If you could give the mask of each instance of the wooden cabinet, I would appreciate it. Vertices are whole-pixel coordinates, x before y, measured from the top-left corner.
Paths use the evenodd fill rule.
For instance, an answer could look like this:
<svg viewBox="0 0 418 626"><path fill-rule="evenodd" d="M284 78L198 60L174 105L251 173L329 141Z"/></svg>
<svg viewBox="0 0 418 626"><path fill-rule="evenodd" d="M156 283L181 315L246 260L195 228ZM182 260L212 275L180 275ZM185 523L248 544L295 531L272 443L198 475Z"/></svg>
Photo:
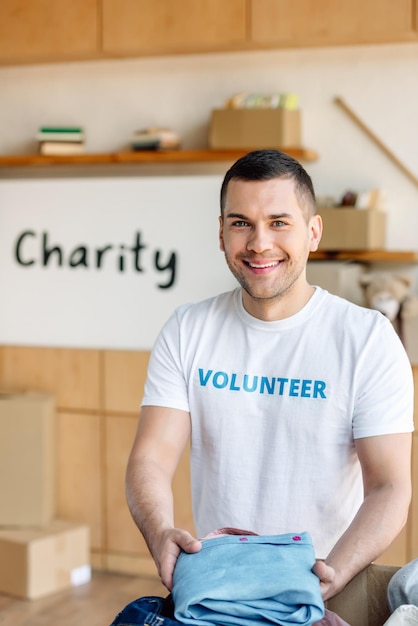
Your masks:
<svg viewBox="0 0 418 626"><path fill-rule="evenodd" d="M31 63L41 61L61 61L97 57L99 32L98 19L98 0L1 0L0 5L0 64L25 63Z"/></svg>
<svg viewBox="0 0 418 626"><path fill-rule="evenodd" d="M366 2L362 0L251 0L251 41L262 47L326 46L331 45L393 42L417 39L417 28L415 11L416 0L370 0Z"/></svg>
<svg viewBox="0 0 418 626"><path fill-rule="evenodd" d="M262 49L288 47L346 45L411 41L418 41L417 0L304 0L47 0L1 0L0 5L0 64L11 64L106 58Z"/></svg>
<svg viewBox="0 0 418 626"><path fill-rule="evenodd" d="M107 0L103 0L103 53L113 55L132 55L164 54L224 50L244 47L246 37L246 0L176 0Z"/></svg>

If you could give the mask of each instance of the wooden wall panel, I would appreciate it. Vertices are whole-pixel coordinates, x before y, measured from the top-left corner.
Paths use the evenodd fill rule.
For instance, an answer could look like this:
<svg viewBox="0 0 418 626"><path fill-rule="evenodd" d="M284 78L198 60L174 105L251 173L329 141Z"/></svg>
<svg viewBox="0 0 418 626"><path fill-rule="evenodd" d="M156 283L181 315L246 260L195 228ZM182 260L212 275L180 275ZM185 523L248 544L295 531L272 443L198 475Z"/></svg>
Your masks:
<svg viewBox="0 0 418 626"><path fill-rule="evenodd" d="M128 456L132 446L137 424L137 417L106 417L106 509L107 531L106 544L108 551L118 553L128 553L134 555L148 556L148 549L131 516L127 505L125 493L125 475Z"/></svg>
<svg viewBox="0 0 418 626"><path fill-rule="evenodd" d="M61 409L73 409L87 411L100 409L100 392L99 387L100 363L98 350L47 348L10 346L2 346L2 363L0 384L4 389L21 391L28 389L49 392L55 395L57 406Z"/></svg>
<svg viewBox="0 0 418 626"><path fill-rule="evenodd" d="M398 536L391 545L380 558L376 560L376 563L387 565L402 566L408 561L408 547L409 527L410 521Z"/></svg>
<svg viewBox="0 0 418 626"><path fill-rule="evenodd" d="M92 549L102 550L104 546L103 519L103 483L104 479L102 457L102 442L100 417L95 415L59 413L57 417L57 513L59 517L87 524L90 528Z"/></svg>
<svg viewBox="0 0 418 626"><path fill-rule="evenodd" d="M147 370L149 356L149 352L108 350L104 352L104 408L107 413L115 413L119 414L127 412L139 417L140 406Z"/></svg>
<svg viewBox="0 0 418 626"><path fill-rule="evenodd" d="M126 501L125 490L125 475L128 456L132 446L137 425L137 418L129 417L106 417L106 465L107 489L106 496L107 540L106 544L110 553L125 553L142 557L148 557L149 553L146 545L131 517ZM189 451L185 450L173 481L175 525L194 533L190 491Z"/></svg>
<svg viewBox="0 0 418 626"><path fill-rule="evenodd" d="M195 535L191 502L190 460L189 448L185 450L181 459L173 481L174 505L174 509L175 525L188 531Z"/></svg>

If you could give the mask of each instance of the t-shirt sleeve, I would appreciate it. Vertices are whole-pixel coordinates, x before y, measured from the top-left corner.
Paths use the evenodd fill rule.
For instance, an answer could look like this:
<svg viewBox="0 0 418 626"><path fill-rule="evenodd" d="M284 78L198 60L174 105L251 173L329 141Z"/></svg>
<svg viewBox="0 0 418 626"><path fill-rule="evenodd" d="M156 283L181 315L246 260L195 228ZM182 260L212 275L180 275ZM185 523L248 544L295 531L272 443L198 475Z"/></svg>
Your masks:
<svg viewBox="0 0 418 626"><path fill-rule="evenodd" d="M377 322L359 359L357 371L358 381L356 382L358 391L354 410L353 427L353 434L354 438L409 432L414 431L413 416L413 401L414 389L412 369L409 359L398 335L389 321L382 316Z"/></svg>
<svg viewBox="0 0 418 626"><path fill-rule="evenodd" d="M186 381L181 362L179 320L179 310L176 310L171 316L162 329L155 343L151 352L144 392L141 406L162 406L189 411L188 393Z"/></svg>

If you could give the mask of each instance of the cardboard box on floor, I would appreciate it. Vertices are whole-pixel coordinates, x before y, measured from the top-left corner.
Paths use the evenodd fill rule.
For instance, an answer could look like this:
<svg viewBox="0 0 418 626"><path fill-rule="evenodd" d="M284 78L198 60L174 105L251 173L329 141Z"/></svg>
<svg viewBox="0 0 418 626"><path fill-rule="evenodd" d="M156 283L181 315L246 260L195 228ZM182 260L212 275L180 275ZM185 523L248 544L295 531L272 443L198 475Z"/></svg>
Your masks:
<svg viewBox="0 0 418 626"><path fill-rule="evenodd" d="M323 232L319 248L323 250L366 250L381 249L385 248L386 242L386 213L376 209L361 209L341 207L334 208L318 208L317 213L322 216L323 224Z"/></svg>
<svg viewBox="0 0 418 626"><path fill-rule="evenodd" d="M48 528L42 529L0 529L0 593L27 599L35 599L66 588L87 582L91 578L89 530L87 526L61 520L54 520Z"/></svg>
<svg viewBox="0 0 418 626"><path fill-rule="evenodd" d="M301 146L301 118L300 111L281 108L273 109L262 108L256 109L216 109L212 111L209 136L209 147L213 149L240 149L247 150L269 148L285 148Z"/></svg>
<svg viewBox="0 0 418 626"><path fill-rule="evenodd" d="M358 574L345 588L342 592L327 602L327 608L336 613L351 626L382 626L390 616L390 611L387 598L387 587L390 579L399 568L395 566L390 566L373 564Z"/></svg>
<svg viewBox="0 0 418 626"><path fill-rule="evenodd" d="M2 392L0 398L0 526L46 526L52 521L55 515L55 404L53 396L39 392L16 393Z"/></svg>

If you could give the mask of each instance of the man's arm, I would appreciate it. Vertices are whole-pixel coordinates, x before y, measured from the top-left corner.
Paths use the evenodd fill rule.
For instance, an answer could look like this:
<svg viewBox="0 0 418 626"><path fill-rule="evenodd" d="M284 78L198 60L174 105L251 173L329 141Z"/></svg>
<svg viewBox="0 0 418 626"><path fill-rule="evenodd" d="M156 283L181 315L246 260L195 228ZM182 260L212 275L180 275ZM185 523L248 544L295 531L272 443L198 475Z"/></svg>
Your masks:
<svg viewBox="0 0 418 626"><path fill-rule="evenodd" d="M136 435L128 462L126 476L126 490L128 505L134 520L144 537L163 583L170 591L172 586L172 577L176 561L181 549L190 552L200 551L201 544L186 531L174 528L172 481L175 472L190 435L190 417L187 412L163 407L148 406L142 408Z"/></svg>
<svg viewBox="0 0 418 626"><path fill-rule="evenodd" d="M362 469L364 488L364 501L353 521L324 561L317 561L313 569L321 581L321 589L324 600L336 595L359 572L375 560L387 549L406 523L411 496L411 433L362 438L354 441Z"/></svg>

